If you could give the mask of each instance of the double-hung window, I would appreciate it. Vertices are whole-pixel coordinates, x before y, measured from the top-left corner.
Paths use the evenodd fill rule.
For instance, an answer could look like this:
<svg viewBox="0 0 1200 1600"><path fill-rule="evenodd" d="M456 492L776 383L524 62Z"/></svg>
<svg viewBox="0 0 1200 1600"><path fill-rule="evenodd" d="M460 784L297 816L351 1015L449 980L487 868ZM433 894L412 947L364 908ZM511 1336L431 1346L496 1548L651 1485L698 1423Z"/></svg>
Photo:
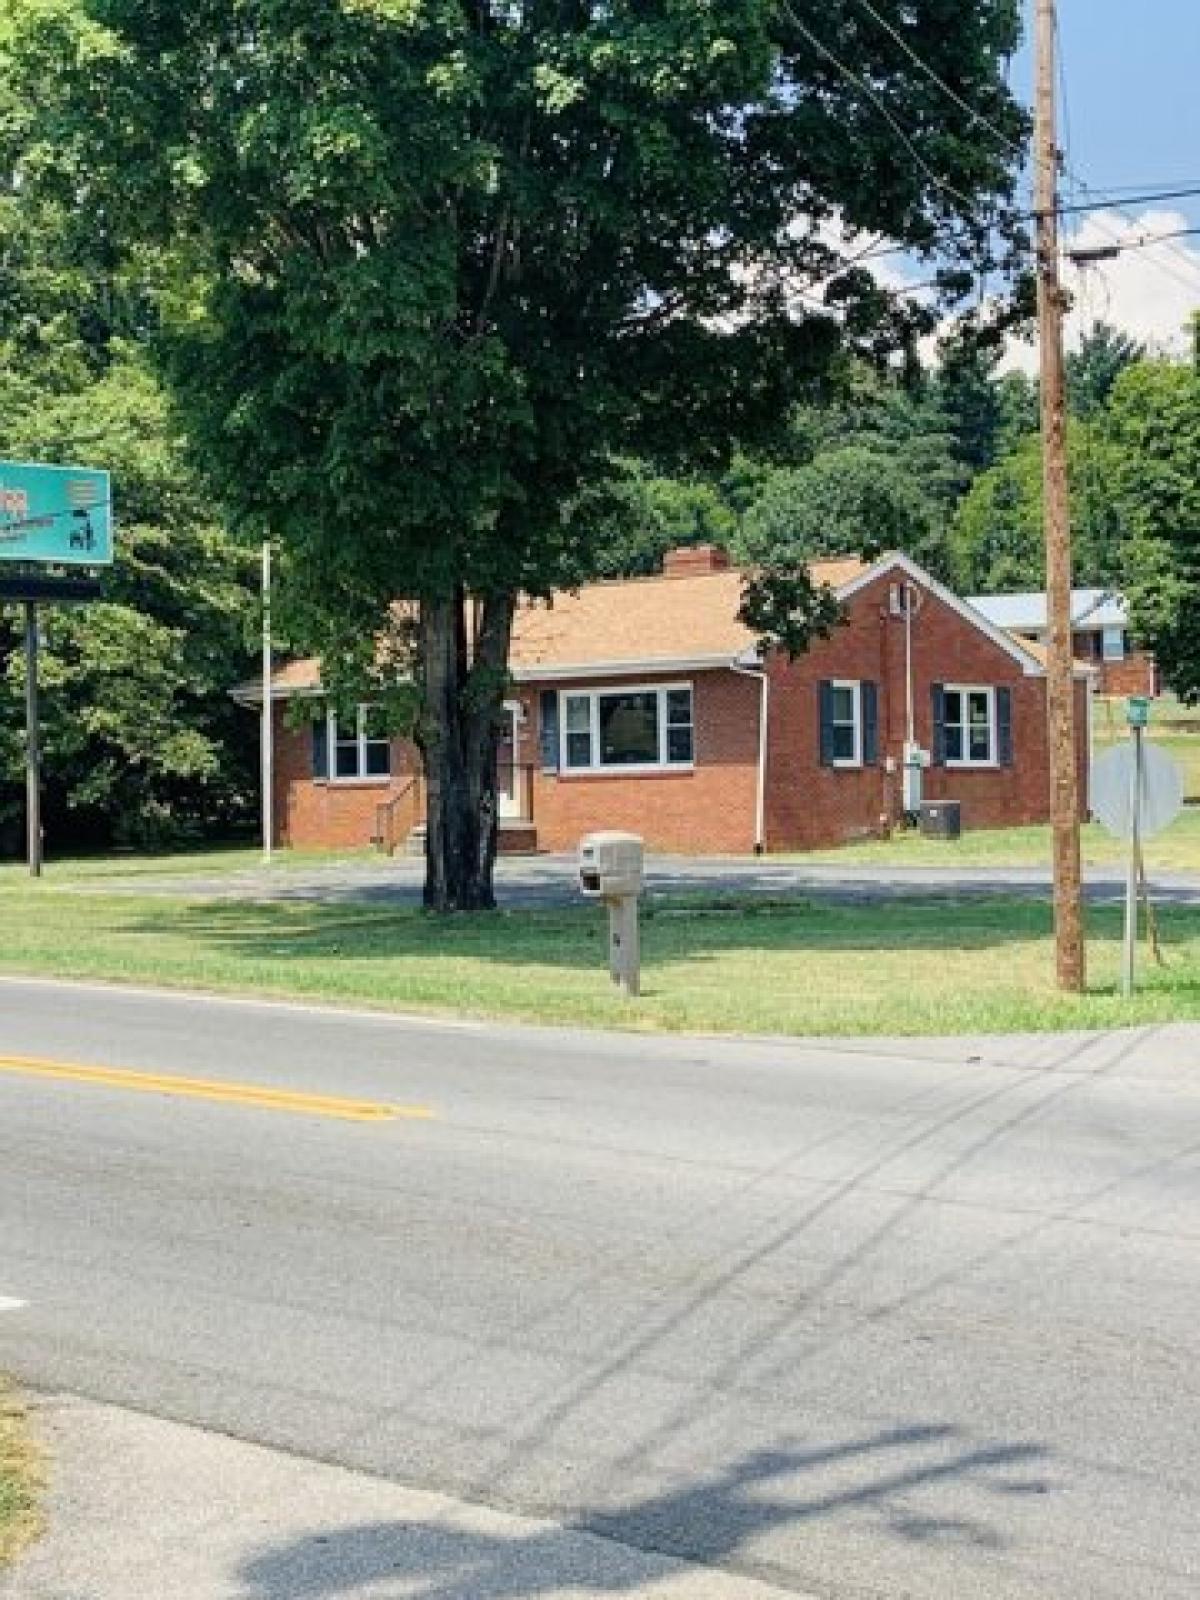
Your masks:
<svg viewBox="0 0 1200 1600"><path fill-rule="evenodd" d="M391 745L378 708L361 704L352 718L340 719L331 709L328 719L328 747L330 754L330 777L336 781L349 781L385 778L391 774Z"/></svg>
<svg viewBox="0 0 1200 1600"><path fill-rule="evenodd" d="M597 771L691 767L694 759L693 691L690 685L669 685L644 688L563 693L562 700L562 766L565 771Z"/></svg>
<svg viewBox="0 0 1200 1600"><path fill-rule="evenodd" d="M857 681L834 681L831 686L830 719L832 750L832 762L834 766L855 767L863 765L862 684Z"/></svg>
<svg viewBox="0 0 1200 1600"><path fill-rule="evenodd" d="M944 692L944 739L945 761L948 766L991 766L997 763L996 690L990 687L947 686Z"/></svg>

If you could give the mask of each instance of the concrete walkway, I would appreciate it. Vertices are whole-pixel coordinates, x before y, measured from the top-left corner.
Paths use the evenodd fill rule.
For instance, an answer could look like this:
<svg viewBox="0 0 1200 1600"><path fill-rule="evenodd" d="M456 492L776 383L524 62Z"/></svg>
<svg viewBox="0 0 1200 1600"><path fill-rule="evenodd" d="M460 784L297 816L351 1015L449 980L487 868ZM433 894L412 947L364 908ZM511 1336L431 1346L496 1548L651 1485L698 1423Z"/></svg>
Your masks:
<svg viewBox="0 0 1200 1600"><path fill-rule="evenodd" d="M51 1462L50 1533L0 1585L2 1600L303 1600L353 1596L360 1600L516 1600L571 1600L585 1596L631 1596L646 1600L781 1600L801 1592L635 1550L617 1541L549 1522L495 1511L141 1414L67 1398L52 1398L35 1407L35 1424Z"/></svg>

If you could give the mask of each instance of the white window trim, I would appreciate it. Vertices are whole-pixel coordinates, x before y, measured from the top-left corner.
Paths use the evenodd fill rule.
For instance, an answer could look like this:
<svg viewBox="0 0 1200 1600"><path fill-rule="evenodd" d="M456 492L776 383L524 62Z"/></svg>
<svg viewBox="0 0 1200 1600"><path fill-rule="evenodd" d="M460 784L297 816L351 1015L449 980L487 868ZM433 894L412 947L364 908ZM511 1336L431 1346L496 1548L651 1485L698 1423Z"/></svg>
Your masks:
<svg viewBox="0 0 1200 1600"><path fill-rule="evenodd" d="M675 681L664 683L634 683L559 690L559 776L602 776L606 777L687 772L694 771L696 701L694 683L689 681ZM634 694L653 693L658 696L658 728L659 748L665 756L659 762L613 765L604 765L599 762L600 738L599 701L602 696ZM674 691L688 691L691 697L693 760L689 762L671 762L665 758L668 747L667 696ZM586 766L568 764L567 700L585 697L589 702L591 762Z"/></svg>
<svg viewBox="0 0 1200 1600"><path fill-rule="evenodd" d="M356 707L355 720L357 755L357 772L353 775L339 775L337 771L338 723L336 711L330 707L327 712L327 755L328 775L327 780L330 784L347 787L386 787L392 782L391 761L391 739L386 739L389 746L389 771L384 774L370 774L366 772L366 744L385 742L383 738L368 739L366 733L367 715L372 708L369 703L361 703ZM346 738L339 742L349 745L350 739Z"/></svg>
<svg viewBox="0 0 1200 1600"><path fill-rule="evenodd" d="M951 769L998 769L1000 765L998 745L997 694L995 685L946 683L943 687L944 695L957 694L964 696L983 693L988 697L989 741L990 757L985 760L972 759L968 754L958 759L946 758L944 765ZM964 750L969 751L969 721L963 724ZM947 718L943 727L951 726Z"/></svg>
<svg viewBox="0 0 1200 1600"><path fill-rule="evenodd" d="M835 695L838 690L848 690L852 692L853 714L854 754L852 758L834 758L830 764L836 769L857 769L863 767L863 717L862 684L861 680L831 680L830 689ZM832 704L831 707L831 730L844 725L832 718Z"/></svg>

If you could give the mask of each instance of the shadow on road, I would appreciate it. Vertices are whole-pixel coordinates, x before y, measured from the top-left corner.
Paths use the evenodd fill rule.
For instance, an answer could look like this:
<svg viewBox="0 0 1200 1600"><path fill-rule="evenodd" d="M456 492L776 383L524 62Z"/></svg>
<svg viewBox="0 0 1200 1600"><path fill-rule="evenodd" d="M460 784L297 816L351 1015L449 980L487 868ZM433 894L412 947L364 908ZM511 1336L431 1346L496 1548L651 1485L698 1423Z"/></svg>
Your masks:
<svg viewBox="0 0 1200 1600"><path fill-rule="evenodd" d="M950 1426L916 1426L885 1431L826 1447L789 1447L752 1452L718 1475L555 1526L513 1536L480 1528L484 1514L470 1513L464 1518L359 1525L322 1532L252 1558L241 1571L246 1600L332 1600L391 1581L411 1600L514 1600L565 1591L602 1595L632 1593L670 1570L670 1558L698 1563L746 1578L793 1585L804 1565L802 1541L805 1526L822 1519L865 1513L901 1544L950 1545L989 1553L1003 1547L1004 1537L988 1511L989 1500L1048 1493L1045 1446L1034 1443L975 1443Z"/></svg>

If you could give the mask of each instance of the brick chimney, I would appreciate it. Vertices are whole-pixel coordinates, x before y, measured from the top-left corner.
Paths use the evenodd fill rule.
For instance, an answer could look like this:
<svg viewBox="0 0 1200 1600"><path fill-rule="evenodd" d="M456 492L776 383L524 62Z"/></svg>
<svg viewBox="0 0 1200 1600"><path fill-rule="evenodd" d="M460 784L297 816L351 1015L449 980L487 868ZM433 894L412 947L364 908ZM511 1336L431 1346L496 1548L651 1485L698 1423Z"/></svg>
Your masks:
<svg viewBox="0 0 1200 1600"><path fill-rule="evenodd" d="M668 578L687 577L727 570L730 566L730 559L727 551L713 543L675 548L667 552L663 561L663 575Z"/></svg>

